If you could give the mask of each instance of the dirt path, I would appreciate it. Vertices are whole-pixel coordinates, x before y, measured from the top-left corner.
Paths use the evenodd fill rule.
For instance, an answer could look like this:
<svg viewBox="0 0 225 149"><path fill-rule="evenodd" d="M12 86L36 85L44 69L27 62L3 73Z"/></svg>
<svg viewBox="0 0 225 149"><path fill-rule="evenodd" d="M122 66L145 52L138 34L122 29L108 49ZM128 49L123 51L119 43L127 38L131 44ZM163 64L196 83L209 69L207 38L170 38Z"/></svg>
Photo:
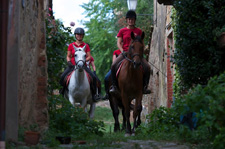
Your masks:
<svg viewBox="0 0 225 149"><path fill-rule="evenodd" d="M150 140L127 140L127 142L113 142L110 146L108 143L107 147L105 146L99 147L99 146L96 148L113 149L187 149L191 148L185 145L181 145L177 143L169 142L158 141ZM87 145L88 144L77 145L75 146L71 144L67 145L60 145L60 147L65 148L95 148L97 147L93 145L95 144L91 144Z"/></svg>

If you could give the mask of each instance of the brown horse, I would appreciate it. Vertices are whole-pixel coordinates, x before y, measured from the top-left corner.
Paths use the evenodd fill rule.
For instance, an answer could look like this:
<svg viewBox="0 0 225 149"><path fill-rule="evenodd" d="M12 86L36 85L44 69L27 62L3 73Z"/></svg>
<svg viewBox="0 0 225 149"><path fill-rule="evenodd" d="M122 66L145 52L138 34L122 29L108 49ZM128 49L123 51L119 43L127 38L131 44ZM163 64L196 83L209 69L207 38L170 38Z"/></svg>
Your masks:
<svg viewBox="0 0 225 149"><path fill-rule="evenodd" d="M114 96L116 95L109 94L109 99L111 110L112 108L112 112L114 119L115 123L114 124L114 132L117 132L121 130L120 128L119 115L120 111L119 109L123 110L122 111L123 122L122 123L122 130L125 130L126 128L126 119L125 114L124 107L122 103L121 97L120 95ZM134 109L134 105L132 103L130 106L131 111L132 110ZM109 86L113 85L112 84L112 80L110 79L109 80ZM140 116L138 118L138 122L141 123ZM108 77L110 78L112 77Z"/></svg>
<svg viewBox="0 0 225 149"><path fill-rule="evenodd" d="M140 120L140 116L142 109L143 84L143 73L142 64L141 66L143 55L144 49L144 45L143 40L145 35L143 31L141 37L139 36L135 36L133 32L131 32L131 43L129 47L128 53L125 55L125 59L123 63L122 64L121 69L118 75L118 86L120 90L121 98L125 114L126 120L126 135L131 135L132 133L135 134L135 130L141 122ZM131 129L130 118L131 102L134 98L135 100L133 115L134 122L132 132ZM138 117L138 122L137 120Z"/></svg>

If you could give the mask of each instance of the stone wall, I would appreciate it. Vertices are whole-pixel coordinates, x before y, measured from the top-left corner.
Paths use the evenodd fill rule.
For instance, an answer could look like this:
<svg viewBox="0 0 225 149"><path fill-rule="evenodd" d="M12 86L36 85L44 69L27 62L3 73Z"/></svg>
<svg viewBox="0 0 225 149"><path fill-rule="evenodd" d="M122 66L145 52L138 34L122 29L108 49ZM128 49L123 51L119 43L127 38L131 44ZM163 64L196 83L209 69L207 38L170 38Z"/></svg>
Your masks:
<svg viewBox="0 0 225 149"><path fill-rule="evenodd" d="M166 106L167 104L167 77L166 79L167 72L166 68L167 64L167 61L165 53L166 52L165 43L165 35L166 21L166 17L167 13L166 12L166 6L158 4L157 1L158 0L154 0L154 28L152 36L151 45L150 49L149 62L151 65L151 69L153 73L151 74L150 78L149 87L152 93L150 95L144 96L143 100L147 100L148 102L148 113L150 113L156 108L162 105L162 106Z"/></svg>
<svg viewBox="0 0 225 149"><path fill-rule="evenodd" d="M45 29L45 12L46 8L45 4L49 4L45 1L41 0L25 0L21 3L20 10L20 22L15 22L19 25L20 31L20 36L19 43L20 41L19 56L19 92L18 96L19 100L19 125L27 127L32 124L38 124L42 129L46 128L48 124L47 101L47 61L46 52Z"/></svg>

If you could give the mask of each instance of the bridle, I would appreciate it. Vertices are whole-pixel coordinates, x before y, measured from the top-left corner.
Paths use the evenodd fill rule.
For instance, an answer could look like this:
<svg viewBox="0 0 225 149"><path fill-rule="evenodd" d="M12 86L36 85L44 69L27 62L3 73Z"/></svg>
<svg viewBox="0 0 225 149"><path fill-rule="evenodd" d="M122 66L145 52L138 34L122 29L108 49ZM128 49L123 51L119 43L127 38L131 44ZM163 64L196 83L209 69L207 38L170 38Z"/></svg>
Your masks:
<svg viewBox="0 0 225 149"><path fill-rule="evenodd" d="M80 69L78 66L79 62L82 62L83 64L81 68L84 69L86 62L87 61L81 60L77 60L79 61L75 62L75 65L74 70L79 69ZM77 52L76 50L74 54Z"/></svg>
<svg viewBox="0 0 225 149"><path fill-rule="evenodd" d="M130 61L131 63L135 64L135 61L133 60L135 56L137 56L141 58L141 55L138 53L134 53L133 55L130 51L133 49L132 44L136 41L141 42L137 40L133 40L135 41L132 41L131 45L129 47L129 51L128 53L130 54L131 58L128 58L126 54L124 53L122 53L122 54L126 60Z"/></svg>

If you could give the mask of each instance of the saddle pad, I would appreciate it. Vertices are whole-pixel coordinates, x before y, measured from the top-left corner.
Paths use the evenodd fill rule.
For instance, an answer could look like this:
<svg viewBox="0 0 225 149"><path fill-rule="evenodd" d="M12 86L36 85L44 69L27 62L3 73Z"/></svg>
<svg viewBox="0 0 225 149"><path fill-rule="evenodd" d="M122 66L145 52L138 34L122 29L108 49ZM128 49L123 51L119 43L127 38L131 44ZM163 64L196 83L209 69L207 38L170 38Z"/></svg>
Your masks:
<svg viewBox="0 0 225 149"><path fill-rule="evenodd" d="M123 60L120 65L116 73L116 74L117 79L122 66L125 61Z"/></svg>
<svg viewBox="0 0 225 149"><path fill-rule="evenodd" d="M69 74L67 75L66 80L66 86L68 87L69 82L73 72L74 72L74 70ZM86 74L88 79L89 85L91 82L91 76L85 71Z"/></svg>

